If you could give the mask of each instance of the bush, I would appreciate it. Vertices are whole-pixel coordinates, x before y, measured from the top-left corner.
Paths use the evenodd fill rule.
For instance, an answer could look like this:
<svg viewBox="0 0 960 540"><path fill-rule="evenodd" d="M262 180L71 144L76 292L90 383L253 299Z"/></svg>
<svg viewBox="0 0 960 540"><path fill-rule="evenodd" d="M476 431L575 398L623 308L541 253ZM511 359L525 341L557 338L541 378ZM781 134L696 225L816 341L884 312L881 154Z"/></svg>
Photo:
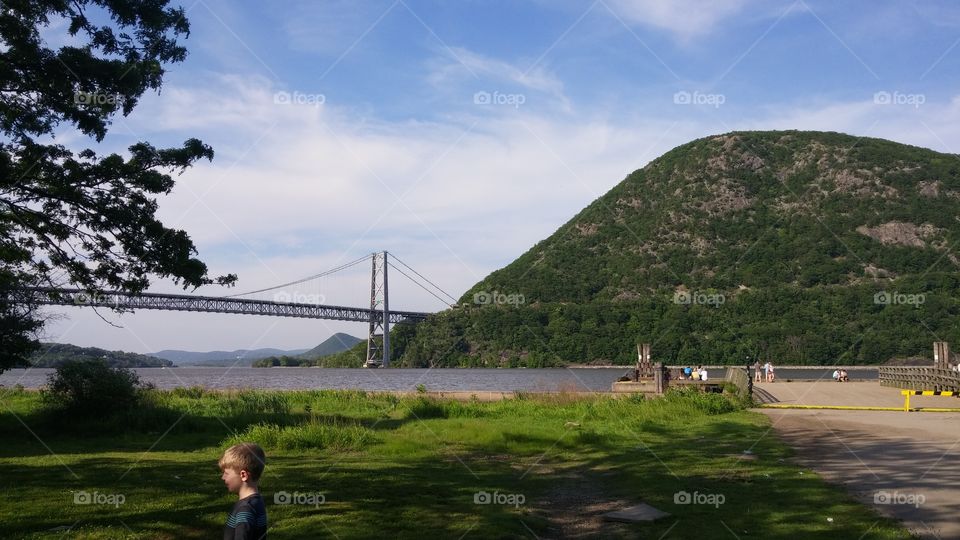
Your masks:
<svg viewBox="0 0 960 540"><path fill-rule="evenodd" d="M144 398L144 391L152 387L141 382L137 374L127 368L112 368L100 359L95 361L74 361L63 363L48 379L47 387L43 394L44 402L57 408L86 413L103 413L128 410L136 407L141 404Z"/></svg>
<svg viewBox="0 0 960 540"><path fill-rule="evenodd" d="M704 393L695 388L682 388L670 389L666 394L664 398L667 402L680 404L691 407L700 412L710 415L717 415L732 412L738 409L738 404L728 399L726 395L717 393Z"/></svg>

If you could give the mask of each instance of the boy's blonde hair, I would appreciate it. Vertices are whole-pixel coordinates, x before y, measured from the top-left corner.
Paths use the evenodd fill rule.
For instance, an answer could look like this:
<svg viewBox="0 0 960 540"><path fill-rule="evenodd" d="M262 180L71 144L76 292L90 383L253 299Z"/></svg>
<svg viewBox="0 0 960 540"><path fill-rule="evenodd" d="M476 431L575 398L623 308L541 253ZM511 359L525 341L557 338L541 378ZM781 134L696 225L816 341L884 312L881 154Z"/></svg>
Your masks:
<svg viewBox="0 0 960 540"><path fill-rule="evenodd" d="M263 449L258 445L254 443L241 443L232 446L225 451L218 463L221 470L231 469L237 471L245 470L249 473L250 481L258 481L264 469L266 459Z"/></svg>

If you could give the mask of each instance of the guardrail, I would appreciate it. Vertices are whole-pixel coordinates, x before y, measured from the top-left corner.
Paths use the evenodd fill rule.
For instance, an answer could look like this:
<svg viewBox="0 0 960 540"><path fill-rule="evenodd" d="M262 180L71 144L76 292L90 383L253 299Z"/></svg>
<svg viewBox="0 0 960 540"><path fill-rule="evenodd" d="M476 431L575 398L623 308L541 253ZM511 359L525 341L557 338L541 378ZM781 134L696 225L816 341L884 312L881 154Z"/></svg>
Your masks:
<svg viewBox="0 0 960 540"><path fill-rule="evenodd" d="M960 373L954 370L936 367L907 367L881 366L878 371L881 386L885 386L911 390L943 392L960 392Z"/></svg>
<svg viewBox="0 0 960 540"><path fill-rule="evenodd" d="M960 392L950 391L925 391L903 390L900 392L904 397L904 403L903 410L906 412L910 411L910 395L935 396L956 397L960 397Z"/></svg>

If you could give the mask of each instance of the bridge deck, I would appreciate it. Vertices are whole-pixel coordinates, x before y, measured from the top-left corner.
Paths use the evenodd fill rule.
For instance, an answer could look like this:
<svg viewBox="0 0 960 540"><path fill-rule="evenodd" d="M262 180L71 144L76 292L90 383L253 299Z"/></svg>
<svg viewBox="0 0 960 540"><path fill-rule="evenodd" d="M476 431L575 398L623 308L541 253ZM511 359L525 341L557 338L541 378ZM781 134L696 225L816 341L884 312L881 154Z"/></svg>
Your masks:
<svg viewBox="0 0 960 540"><path fill-rule="evenodd" d="M133 310L142 309L224 313L366 322L383 319L382 311L365 308L299 303L291 303L228 297L214 297L172 294L145 293L134 295L118 292L108 292L101 295L92 295L77 289L37 289L24 289L24 294L32 295L32 301L40 304L102 307ZM430 313L392 310L388 312L390 324L425 320Z"/></svg>

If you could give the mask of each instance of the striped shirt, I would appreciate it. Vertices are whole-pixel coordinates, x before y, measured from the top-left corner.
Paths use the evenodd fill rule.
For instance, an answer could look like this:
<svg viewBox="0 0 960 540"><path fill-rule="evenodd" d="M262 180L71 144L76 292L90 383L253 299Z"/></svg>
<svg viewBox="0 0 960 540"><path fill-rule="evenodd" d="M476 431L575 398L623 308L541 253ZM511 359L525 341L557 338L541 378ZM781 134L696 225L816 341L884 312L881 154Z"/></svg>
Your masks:
<svg viewBox="0 0 960 540"><path fill-rule="evenodd" d="M267 531L267 516L264 502L259 492L237 501L227 519L224 531L224 540L238 540L242 539L265 540Z"/></svg>

